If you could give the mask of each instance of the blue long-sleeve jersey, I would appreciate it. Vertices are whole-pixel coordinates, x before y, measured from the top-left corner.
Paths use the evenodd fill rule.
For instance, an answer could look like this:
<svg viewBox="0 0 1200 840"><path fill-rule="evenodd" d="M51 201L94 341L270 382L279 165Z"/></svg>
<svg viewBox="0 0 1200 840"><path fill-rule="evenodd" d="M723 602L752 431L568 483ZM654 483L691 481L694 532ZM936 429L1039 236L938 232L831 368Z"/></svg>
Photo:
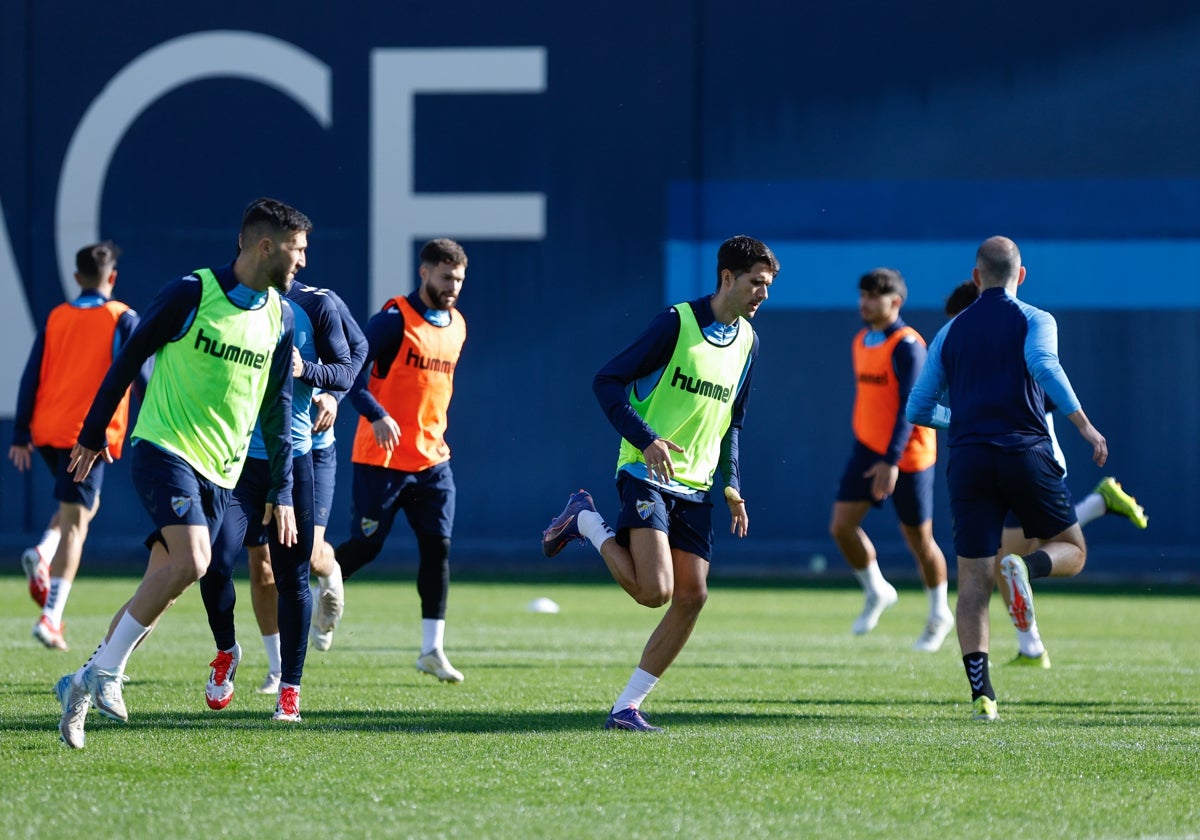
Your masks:
<svg viewBox="0 0 1200 840"><path fill-rule="evenodd" d="M201 299L201 283L198 275L192 274L170 281L157 294L122 348L99 387L79 436L79 444L97 452L105 446L105 429L125 390L135 378L143 365L162 347L183 337L195 319ZM282 328L272 359L266 392L259 413L268 451L273 489L267 501L291 506L290 416L292 399L291 352L295 322L289 307L282 306ZM231 304L244 309L254 309L264 304L267 293L254 291L238 282L231 264L212 271Z"/></svg>
<svg viewBox="0 0 1200 840"><path fill-rule="evenodd" d="M337 306L325 290L294 282L285 297L284 306L292 311L294 322L294 346L302 358L302 371L293 381L291 424L293 457L305 455L313 446L311 400L314 389L319 388L326 391L345 392L353 382L356 373ZM260 423L255 425L247 456L264 460L267 456Z"/></svg>
<svg viewBox="0 0 1200 840"><path fill-rule="evenodd" d="M926 363L910 395L907 407L908 420L918 424L948 429L949 446L982 443L1006 449L1021 449L1051 438L1046 423L1046 396L1067 415L1080 409L1079 402L1057 356L1057 324L1050 314L1017 299L1000 286L984 290L979 299L943 327L930 345ZM938 412L939 400L945 404Z"/></svg>
<svg viewBox="0 0 1200 840"><path fill-rule="evenodd" d="M672 355L680 333L680 317L673 307L656 315L644 332L631 344L602 367L593 379L593 391L606 417L621 436L642 451L660 437L630 405L627 389L632 386L640 394L646 394L656 385ZM754 364L759 348L759 340L756 333L734 400L730 427L723 439L718 467L727 485L740 492L739 435L745 418ZM725 346L736 337L737 324L727 325L716 321L710 298L706 296L689 302L700 328L708 340ZM644 465L638 474L630 464L629 471L646 480Z"/></svg>
<svg viewBox="0 0 1200 840"><path fill-rule="evenodd" d="M350 350L351 366L353 370L352 381L356 380L363 369L367 358L369 346L366 336L340 297L330 289L321 289L334 302L339 316L344 336ZM335 432L333 426L321 432L312 433L312 449L322 449L331 446L335 441ZM331 392L339 403L348 395L349 389ZM314 402L310 408L310 419L315 421L318 409Z"/></svg>

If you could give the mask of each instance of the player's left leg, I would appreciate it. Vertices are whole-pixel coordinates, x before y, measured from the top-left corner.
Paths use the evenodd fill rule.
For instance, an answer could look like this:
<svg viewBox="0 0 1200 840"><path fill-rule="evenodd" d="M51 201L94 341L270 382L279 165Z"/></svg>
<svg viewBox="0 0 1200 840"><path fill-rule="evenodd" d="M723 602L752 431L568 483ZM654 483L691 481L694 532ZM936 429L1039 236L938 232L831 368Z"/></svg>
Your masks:
<svg viewBox="0 0 1200 840"><path fill-rule="evenodd" d="M446 613L450 580L449 557L456 506L456 487L449 462L444 462L415 475L415 480L401 499L408 522L417 539L419 561L416 584L420 602L422 637L420 655L416 662L417 670L449 683L462 683L464 675L452 666L445 652Z"/></svg>
<svg viewBox="0 0 1200 840"><path fill-rule="evenodd" d="M932 520L934 468L930 468L914 473L900 472L892 499L900 522L900 531L909 550L916 561L929 603L929 611L925 629L913 645L914 651L937 652L954 623L948 600L948 580L945 556L933 536Z"/></svg>

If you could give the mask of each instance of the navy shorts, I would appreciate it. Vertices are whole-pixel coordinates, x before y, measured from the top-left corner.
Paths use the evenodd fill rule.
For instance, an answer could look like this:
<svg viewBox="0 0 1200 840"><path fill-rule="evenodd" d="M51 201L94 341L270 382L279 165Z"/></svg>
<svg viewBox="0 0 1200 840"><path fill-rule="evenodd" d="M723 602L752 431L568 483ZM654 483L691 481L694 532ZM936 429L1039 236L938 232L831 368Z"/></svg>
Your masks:
<svg viewBox="0 0 1200 840"><path fill-rule="evenodd" d="M289 547L280 546L276 540L277 526L274 517L267 525L262 522L268 496L272 488L269 461L258 458L247 458L237 485L232 492L226 513L214 543L213 564L228 576L243 547L270 545L273 566L279 559L287 560L292 557L306 559L310 558L313 541L313 517L312 504L313 492L311 460L307 454L293 458L292 486L293 504L299 536L296 545Z"/></svg>
<svg viewBox="0 0 1200 840"><path fill-rule="evenodd" d="M451 538L456 504L456 490L449 462L444 462L419 472L406 472L378 466L353 464L353 508L349 539L380 544L390 532L398 512L402 509L413 532L418 535Z"/></svg>
<svg viewBox="0 0 1200 840"><path fill-rule="evenodd" d="M324 527L328 525L335 490L337 459L335 443L324 448L311 450L314 486L314 525Z"/></svg>
<svg viewBox="0 0 1200 840"><path fill-rule="evenodd" d="M677 495L634 477L623 470L618 473L616 484L621 503L616 530L617 543L628 548L630 530L636 528L652 528L667 534L669 546L698 556L706 560L711 560L713 543L712 506L708 493L697 493L695 499Z"/></svg>
<svg viewBox="0 0 1200 840"><path fill-rule="evenodd" d="M1050 442L1044 442L1024 450L1006 450L986 445L967 445L951 449L947 474L954 525L955 550L959 557L981 558L994 556L999 548L1002 528L1010 511L1020 520L1027 538L1048 539L1062 532L1078 521L1061 465L1056 460Z"/></svg>
<svg viewBox="0 0 1200 840"><path fill-rule="evenodd" d="M899 520L906 526L919 526L931 520L933 509L934 466L914 473L900 471L894 491L891 497ZM842 502L869 502L875 507L880 507L882 503L871 496L871 480L862 474L883 458L856 440L852 454L841 477L836 500Z"/></svg>
<svg viewBox="0 0 1200 840"><path fill-rule="evenodd" d="M147 548L161 541L161 528L173 525L190 525L207 527L212 541L216 538L231 492L202 476L182 457L166 451L147 441L135 441L130 458L133 485L144 507L150 515L157 529L146 541Z"/></svg>
<svg viewBox="0 0 1200 840"><path fill-rule="evenodd" d="M54 498L61 503L79 504L90 511L94 510L103 482L105 462L102 458L97 458L89 474L82 482L76 483L67 468L70 462L71 450L48 446L40 446L37 451L50 470L54 478Z"/></svg>

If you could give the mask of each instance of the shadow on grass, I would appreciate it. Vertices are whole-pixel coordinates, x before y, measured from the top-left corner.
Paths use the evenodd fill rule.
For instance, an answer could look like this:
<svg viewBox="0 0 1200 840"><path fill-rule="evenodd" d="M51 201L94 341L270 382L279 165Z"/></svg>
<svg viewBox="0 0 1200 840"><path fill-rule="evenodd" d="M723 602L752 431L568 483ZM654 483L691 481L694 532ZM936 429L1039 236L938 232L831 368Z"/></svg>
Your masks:
<svg viewBox="0 0 1200 840"><path fill-rule="evenodd" d="M126 725L109 721L94 713L89 717L88 730L126 730L143 733L193 729L198 735L210 733L292 730L317 734L341 731L410 734L414 735L447 733L496 734L601 731L605 718L605 711L547 711L379 710L305 710L302 724L274 722L265 710L226 710L220 712L136 713ZM702 707L712 711L682 711L668 707L652 716L652 722L670 727L760 727L771 724L838 723L870 723L872 727L926 725L936 718L957 720L966 702L917 699L893 701L842 699L737 700L737 706L775 707L775 711L728 711L728 699L674 700L672 705ZM1023 716L1022 724L1051 723L1056 726L1098 727L1131 724L1161 728L1193 728L1195 704L1180 702L1156 703L1152 706L1111 704L1103 701L1084 702L1022 701L1002 705L1004 710ZM37 713L0 718L0 733L42 731L53 734L58 724L57 707L39 702Z"/></svg>

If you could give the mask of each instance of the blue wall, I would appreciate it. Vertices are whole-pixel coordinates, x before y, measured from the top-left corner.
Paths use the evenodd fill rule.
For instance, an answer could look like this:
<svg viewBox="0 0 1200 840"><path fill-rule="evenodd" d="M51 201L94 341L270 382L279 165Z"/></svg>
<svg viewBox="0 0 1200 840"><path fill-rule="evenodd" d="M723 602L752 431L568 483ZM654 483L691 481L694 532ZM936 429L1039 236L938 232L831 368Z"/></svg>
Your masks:
<svg viewBox="0 0 1200 840"><path fill-rule="evenodd" d="M1176 2L1009 3L1002 11L940 2L910 10L875 1L792 8L761 0L652 3L604 15L567 3L343 3L335 16L320 2L209 3L167 15L150 2L41 4L0 0L0 95L7 123L0 139L0 280L13 305L0 341L10 402L33 328L63 296L61 255L100 235L123 245L118 295L142 309L166 279L231 258L240 210L250 198L269 193L303 208L316 222L304 281L336 288L364 321L380 298L410 287L419 241L440 232L463 240L472 261L461 305L471 327L449 430L460 494L456 561L538 564L537 534L574 487L589 486L609 513L615 512L610 483L617 442L589 392L592 373L639 331L658 306L710 289L716 243L736 232L755 234L777 248L784 268L756 324L764 346L743 444L752 533L747 541L719 540L718 567L806 568L810 554L837 555L825 532L833 491L850 443L849 339L857 328L855 283L859 273L883 262L904 271L913 294L904 316L929 337L941 325L941 299L970 271L975 244L995 232L1017 239L1030 270L1022 295L1058 315L1062 357L1089 414L1111 443L1110 466L1097 470L1067 423L1062 436L1077 493L1111 471L1139 496L1153 519L1145 534L1118 520L1091 525L1094 575L1197 575L1192 517L1200 492L1197 389L1200 229L1200 11ZM111 470L88 561L136 552L147 525L121 463ZM0 469L0 547L20 547L52 510L47 479ZM912 573L888 510L867 519L891 574ZM951 537L943 486L939 488L935 528L947 552ZM349 482L339 492L331 537L345 534ZM473 202L482 194L514 201L495 213ZM439 195L457 203L445 218L423 199ZM337 429L348 444L355 420L349 406ZM410 560L405 538L384 556ZM107 129L112 155L97 155Z"/></svg>

